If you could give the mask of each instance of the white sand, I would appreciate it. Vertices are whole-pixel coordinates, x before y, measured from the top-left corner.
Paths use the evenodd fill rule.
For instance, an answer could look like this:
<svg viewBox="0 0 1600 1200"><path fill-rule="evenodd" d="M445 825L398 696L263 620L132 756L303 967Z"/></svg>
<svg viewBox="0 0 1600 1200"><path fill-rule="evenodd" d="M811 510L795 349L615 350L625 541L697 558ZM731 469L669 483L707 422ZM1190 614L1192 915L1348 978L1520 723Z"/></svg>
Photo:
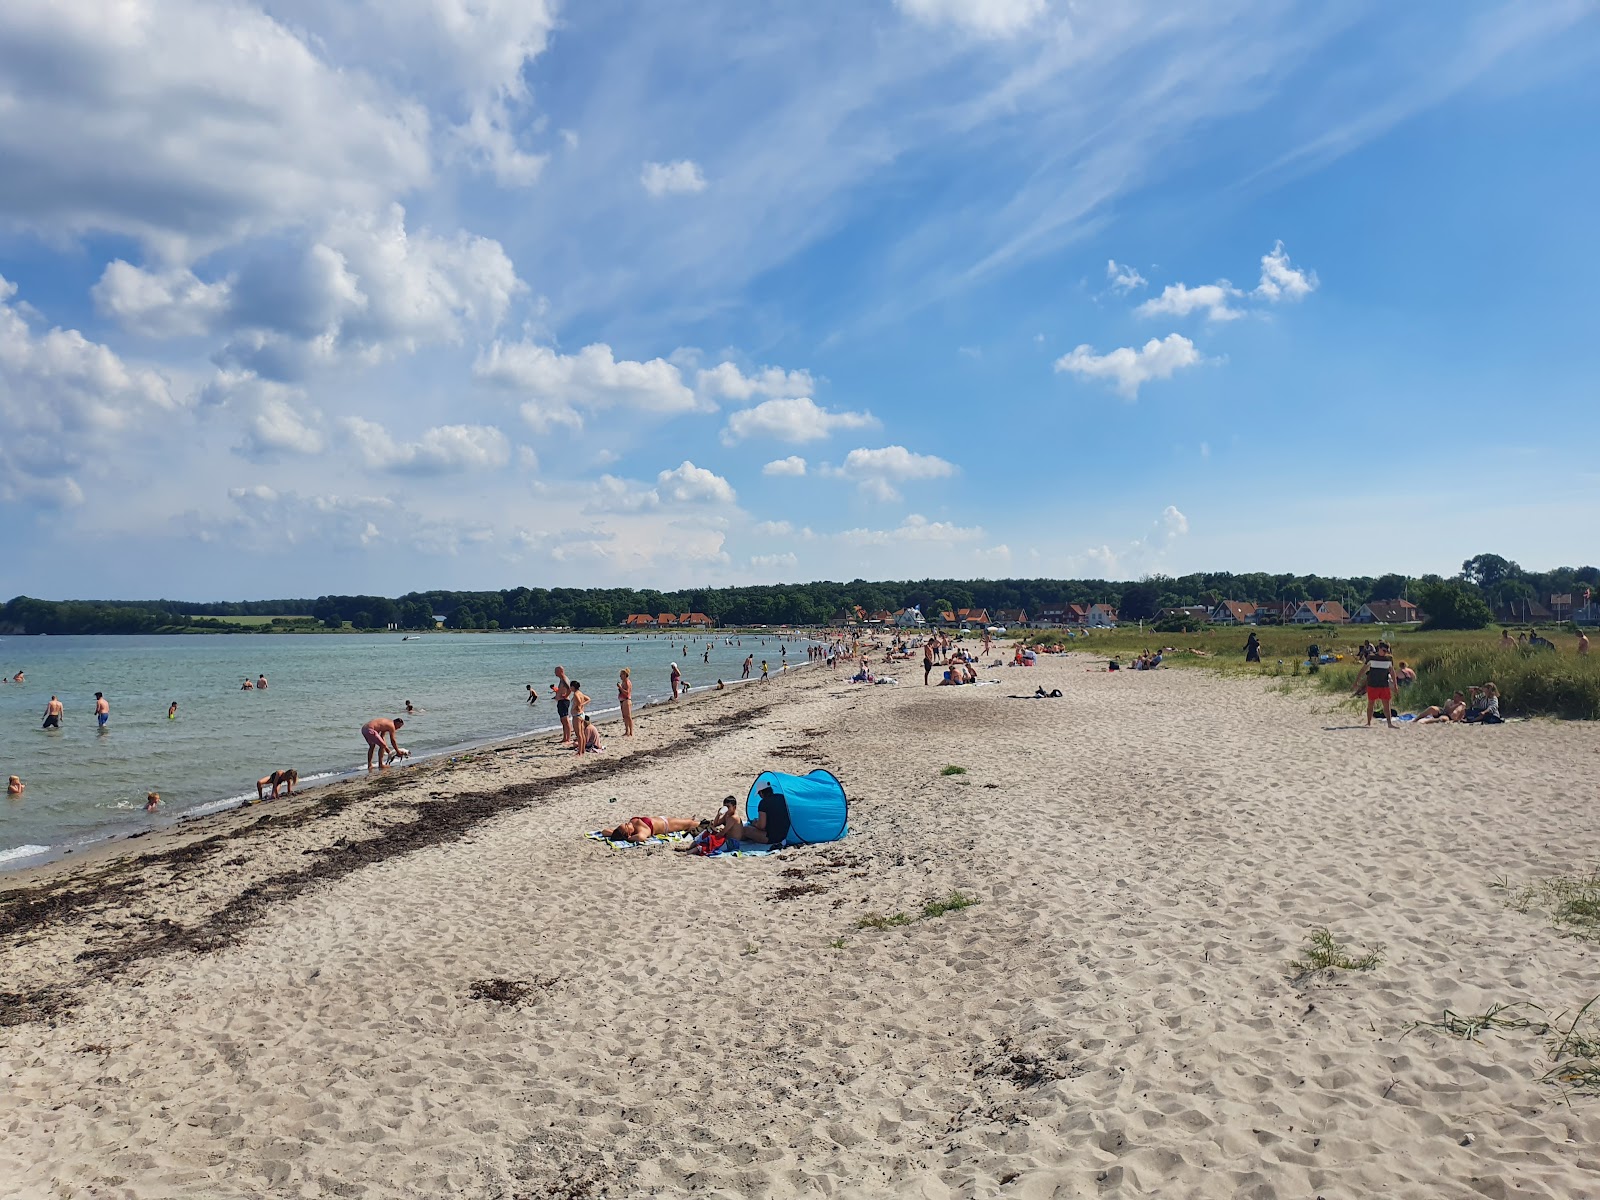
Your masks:
<svg viewBox="0 0 1600 1200"><path fill-rule="evenodd" d="M814 677L773 684L783 703L704 746L590 783L576 770L550 803L498 817L465 840L381 862L287 902L228 950L156 959L88 989L70 1016L0 1030L0 1194L29 1197L834 1195L853 1196L1570 1197L1600 1193L1600 1103L1537 1082L1549 1065L1542 1038L1526 1031L1462 1042L1405 1025L1516 999L1572 1010L1600 991L1596 949L1504 904L1495 876L1523 880L1600 861L1595 795L1600 727L1538 722L1491 728L1360 729L1325 697L1282 697L1258 683L1181 670L1106 676L1067 659L983 673L1001 686L963 689L860 687ZM635 812L704 815L763 768L803 770L829 766L852 791L854 837L770 859L699 860L668 851L615 851L581 839L585 830ZM1377 969L1294 983L1289 964L1311 926L1384 953ZM448 777L462 791L568 765L504 757ZM981 904L885 931L856 928L863 914L915 913L957 888ZM559 979L517 1008L468 998L473 979ZM7 961L70 974L49 938ZM734 704L644 718L678 729ZM1066 691L1059 701L1008 700L1043 683Z"/></svg>

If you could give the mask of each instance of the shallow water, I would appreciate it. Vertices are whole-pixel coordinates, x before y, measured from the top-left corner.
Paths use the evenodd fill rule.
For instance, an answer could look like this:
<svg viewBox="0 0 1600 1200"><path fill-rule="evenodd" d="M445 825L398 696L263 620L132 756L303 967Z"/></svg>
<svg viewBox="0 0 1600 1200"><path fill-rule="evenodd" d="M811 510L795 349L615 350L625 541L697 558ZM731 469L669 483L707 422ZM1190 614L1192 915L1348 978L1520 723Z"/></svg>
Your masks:
<svg viewBox="0 0 1600 1200"><path fill-rule="evenodd" d="M18 774L28 785L22 799L0 801L0 869L24 865L99 838L174 822L179 815L220 807L254 793L254 781L275 768L296 768L304 784L364 768L366 748L359 727L374 716L403 716L406 699L421 710L407 719L398 740L418 758L492 740L553 728L558 723L549 690L558 663L583 685L597 717L615 713L617 671L627 665L633 675L635 708L669 695L669 664L675 660L696 689L738 679L745 654L768 658L775 673L785 644L792 662L805 662L805 642L745 636L731 647L723 634L710 637L711 662L702 662L708 638L562 634L429 634L408 642L396 635L285 635L13 637L0 638L0 668L8 678L23 669L26 683L0 686L0 775ZM41 731L42 711L53 692L66 705L62 730ZM112 706L109 725L100 731L93 715L95 691L103 691ZM158 815L142 812L148 791L159 791L164 802ZM241 691L242 680L266 673L267 691ZM525 703L529 681L541 695L536 706ZM176 720L166 719L171 701L180 703Z"/></svg>

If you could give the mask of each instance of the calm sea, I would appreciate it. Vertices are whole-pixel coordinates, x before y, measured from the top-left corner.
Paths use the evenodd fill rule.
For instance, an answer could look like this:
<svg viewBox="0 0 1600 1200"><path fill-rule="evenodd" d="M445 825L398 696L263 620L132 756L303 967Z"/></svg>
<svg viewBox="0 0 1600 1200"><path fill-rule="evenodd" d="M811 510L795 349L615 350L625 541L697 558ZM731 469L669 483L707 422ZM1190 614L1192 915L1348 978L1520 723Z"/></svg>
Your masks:
<svg viewBox="0 0 1600 1200"><path fill-rule="evenodd" d="M407 699L421 711L407 718L399 743L420 758L554 727L558 721L548 687L559 664L594 698L596 716L615 712L619 668L631 668L636 706L669 695L669 664L676 660L695 690L738 679L745 654L768 659L776 674L783 644L792 663L806 662L806 641L744 635L729 646L727 634L670 639L663 635L428 634L406 642L396 635L272 635L38 637L0 637L0 667L7 679L22 669L27 682L0 686L0 776L16 774L27 783L22 799L0 799L0 871L29 864L101 838L173 823L179 816L226 807L254 794L254 781L276 767L295 767L304 781L324 781L365 767L360 725L376 716L402 716ZM53 693L66 705L62 730L41 730L42 711ZM93 713L95 691L104 692L112 707L108 727L98 730ZM142 812L147 791L159 791L164 806L156 816ZM266 673L267 691L242 691L241 682ZM532 682L541 696L537 706L527 705L525 685ZM176 720L166 716L173 700L180 704Z"/></svg>

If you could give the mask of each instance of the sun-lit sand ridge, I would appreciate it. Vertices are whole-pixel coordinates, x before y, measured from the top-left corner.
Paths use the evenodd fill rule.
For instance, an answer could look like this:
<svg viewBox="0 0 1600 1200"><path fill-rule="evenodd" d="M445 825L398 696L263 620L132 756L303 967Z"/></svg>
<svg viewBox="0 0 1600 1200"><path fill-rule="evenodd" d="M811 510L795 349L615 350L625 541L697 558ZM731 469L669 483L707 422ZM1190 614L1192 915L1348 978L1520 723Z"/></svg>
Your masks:
<svg viewBox="0 0 1600 1200"><path fill-rule="evenodd" d="M1549 1065L1543 1039L1526 1031L1465 1042L1405 1025L1524 998L1559 1011L1600 992L1596 954L1490 886L1600 861L1596 726L1537 722L1486 729L1359 729L1325 697L1282 697L1252 682L1181 670L1109 676L1059 658L1035 668L984 671L999 687L854 687L819 671L645 716L633 765L614 752L582 768L532 742L413 775L314 820L271 823L201 847L82 922L0 939L1 986L58 1012L0 1030L0 1191L16 1196L577 1196L609 1194L1032 1196L1579 1196L1600 1179L1600 1104L1537 1082ZM631 813L706 814L760 769L832 768L852 792L854 837L770 859L696 860L668 851L612 851L581 833ZM397 827L434 793L445 803L521 783L523 802L441 844L425 845L281 895L236 930L212 916L253 880L285 879L334 853L302 853ZM114 970L76 955L147 937L153 916L237 939L215 951L134 957ZM1315 925L1383 958L1375 969L1296 981L1290 963ZM978 905L876 930L857 925L868 914L915 916L956 890ZM498 977L535 985L517 1007L471 996L473 982ZM1065 691L1061 700L1010 700L1040 684ZM245 830L259 809L205 829Z"/></svg>

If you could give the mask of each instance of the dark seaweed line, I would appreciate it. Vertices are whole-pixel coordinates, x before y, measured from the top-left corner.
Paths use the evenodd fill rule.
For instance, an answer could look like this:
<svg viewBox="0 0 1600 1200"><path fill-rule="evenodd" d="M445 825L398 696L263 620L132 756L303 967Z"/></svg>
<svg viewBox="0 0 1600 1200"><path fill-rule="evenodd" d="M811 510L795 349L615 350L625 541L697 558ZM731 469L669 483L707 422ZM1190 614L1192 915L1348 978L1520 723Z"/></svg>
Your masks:
<svg viewBox="0 0 1600 1200"><path fill-rule="evenodd" d="M83 976L73 982L21 993L0 991L0 1027L50 1019L71 1011L85 985L117 977L142 960L181 952L209 953L237 943L243 933L266 913L320 885L336 881L368 865L457 840L495 816L542 801L548 781L418 803L415 819L388 827L372 837L321 848L308 867L267 877L250 885L196 926L185 926L166 920L157 921L151 931L113 947L82 952L76 960L86 964ZM690 725L682 736L662 747L593 764L579 779L586 783L648 767L679 752L728 735L770 710L768 703L712 721ZM26 913L29 929L53 918L71 920L113 902L138 897L142 874L94 891L80 890L13 903L12 908ZM266 816L246 828L132 860L130 867L194 864L228 847L226 843L268 824L289 819L297 824L336 812L352 800L330 796L319 806L288 817ZM45 884L41 890L59 889L60 885Z"/></svg>

